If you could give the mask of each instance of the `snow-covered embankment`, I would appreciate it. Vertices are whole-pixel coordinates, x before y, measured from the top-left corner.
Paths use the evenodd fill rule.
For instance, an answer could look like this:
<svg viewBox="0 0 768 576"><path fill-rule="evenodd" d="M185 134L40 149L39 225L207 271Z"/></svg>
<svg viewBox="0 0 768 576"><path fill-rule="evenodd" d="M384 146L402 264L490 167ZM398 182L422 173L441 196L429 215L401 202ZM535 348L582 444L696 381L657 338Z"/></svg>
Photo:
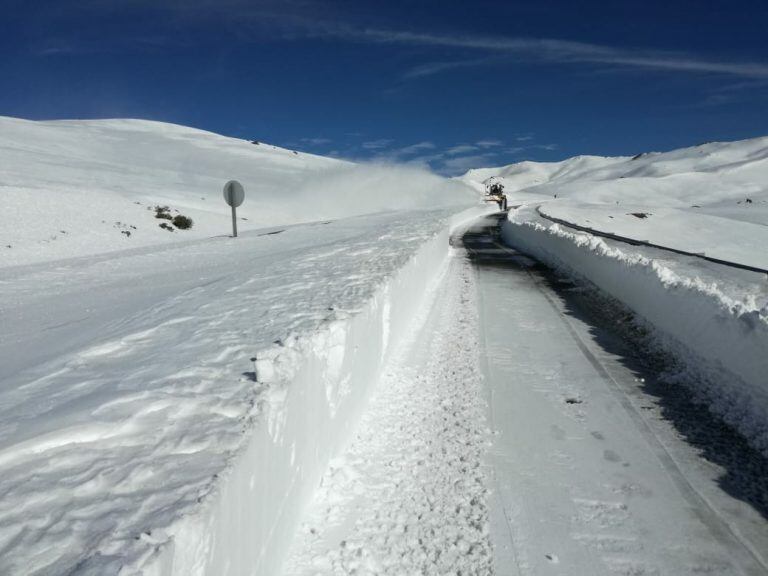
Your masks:
<svg viewBox="0 0 768 576"><path fill-rule="evenodd" d="M417 250L408 263L392 276L357 314L345 319L329 321L319 332L305 338L282 342L258 354L257 371L259 379L269 387L259 420L247 444L221 479L216 494L206 500L200 510L179 522L170 539L145 560L140 568L147 574L273 574L277 572L301 513L331 458L348 440L395 342L403 337L425 294L425 286L437 280L448 259L450 231L488 210L475 207L452 217L448 226Z"/></svg>
<svg viewBox="0 0 768 576"><path fill-rule="evenodd" d="M684 382L695 383L694 392L728 422L739 430L764 453L768 453L768 327L768 308L754 298L736 298L717 283L708 281L706 274L684 274L645 254L641 248L613 243L536 218L533 205L510 213L502 232L505 242L553 266L590 282L628 307L642 318L666 347L674 352L685 372ZM755 281L764 283L765 279L753 274ZM724 269L723 275L741 274Z"/></svg>

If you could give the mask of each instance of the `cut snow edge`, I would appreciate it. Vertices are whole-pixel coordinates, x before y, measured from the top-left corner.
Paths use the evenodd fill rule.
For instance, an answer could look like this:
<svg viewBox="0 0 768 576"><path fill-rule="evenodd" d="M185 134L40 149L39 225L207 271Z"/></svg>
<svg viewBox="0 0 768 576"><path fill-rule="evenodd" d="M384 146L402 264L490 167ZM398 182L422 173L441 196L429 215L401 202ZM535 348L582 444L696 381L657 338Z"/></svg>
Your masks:
<svg viewBox="0 0 768 576"><path fill-rule="evenodd" d="M449 219L448 226L421 247L406 265L382 285L363 310L351 318L330 321L323 330L306 337L291 338L257 354L257 371L265 389L250 436L196 512L182 519L159 538L147 538L144 555L133 564L124 566L120 573L154 576L247 574L268 575L277 573L302 514L331 458L348 442L395 343L406 335L418 310L444 271L450 250L450 233L489 211L486 206L463 211Z"/></svg>

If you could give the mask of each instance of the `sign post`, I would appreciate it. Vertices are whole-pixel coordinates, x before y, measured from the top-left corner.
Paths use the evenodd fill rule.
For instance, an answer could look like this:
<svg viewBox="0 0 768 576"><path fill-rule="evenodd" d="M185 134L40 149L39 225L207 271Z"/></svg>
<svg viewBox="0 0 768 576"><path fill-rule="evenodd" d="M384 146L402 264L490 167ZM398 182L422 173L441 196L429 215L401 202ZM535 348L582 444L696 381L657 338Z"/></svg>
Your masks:
<svg viewBox="0 0 768 576"><path fill-rule="evenodd" d="M233 237L237 237L236 208L242 204L244 200L244 188L237 180L231 180L225 184L223 191L225 200L228 205L231 206L232 215Z"/></svg>

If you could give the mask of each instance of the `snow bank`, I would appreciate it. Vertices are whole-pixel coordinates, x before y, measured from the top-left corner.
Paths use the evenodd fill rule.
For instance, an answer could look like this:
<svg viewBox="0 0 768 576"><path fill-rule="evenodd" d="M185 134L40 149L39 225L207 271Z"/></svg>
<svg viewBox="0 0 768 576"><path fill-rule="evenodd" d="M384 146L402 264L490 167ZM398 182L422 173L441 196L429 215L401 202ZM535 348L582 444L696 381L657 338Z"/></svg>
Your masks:
<svg viewBox="0 0 768 576"><path fill-rule="evenodd" d="M230 210L221 197L224 183L233 178L243 182L247 198L238 211L240 230L346 217L382 211L473 204L478 196L467 187L416 168L356 164L170 124L138 120L55 121L39 122L0 117L0 267L19 265L231 233ZM179 213L194 219L193 229L171 231L160 228L153 207L168 205L172 215Z"/></svg>
<svg viewBox="0 0 768 576"><path fill-rule="evenodd" d="M701 271L683 274L662 260L645 255L642 249L608 242L588 234L574 232L536 217L534 207L526 207L511 213L502 230L503 239L510 245L572 275L586 279L630 308L653 329L664 345L674 351L689 373L683 380L696 386L694 391L728 422L742 432L755 446L768 455L768 305L765 301L765 276L747 273L758 297L734 290L723 290L715 275L709 276ZM722 275L727 276L733 274L727 269Z"/></svg>
<svg viewBox="0 0 768 576"><path fill-rule="evenodd" d="M168 531L166 542L147 547L147 554L135 565L125 569L127 573L138 572L155 575L175 575L276 574L301 515L330 460L348 441L395 341L402 339L425 294L425 287L437 279L447 263L450 230L488 210L476 207L450 219L449 225L418 249L408 263L386 282L360 311L346 319L329 321L320 331L310 336L290 339L257 354L257 374L270 387L266 400L260 408L263 412L246 445L220 480L216 492L194 513L186 517Z"/></svg>

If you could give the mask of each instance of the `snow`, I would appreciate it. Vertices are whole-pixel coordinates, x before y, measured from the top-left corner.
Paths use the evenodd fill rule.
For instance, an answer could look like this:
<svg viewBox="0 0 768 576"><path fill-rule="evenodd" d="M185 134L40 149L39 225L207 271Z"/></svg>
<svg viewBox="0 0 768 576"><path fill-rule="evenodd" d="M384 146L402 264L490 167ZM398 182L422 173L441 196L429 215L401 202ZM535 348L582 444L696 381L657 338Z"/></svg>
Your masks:
<svg viewBox="0 0 768 576"><path fill-rule="evenodd" d="M238 209L239 231L294 223L324 220L389 210L419 209L451 205L465 205L477 199L469 190L419 169L379 165L359 165L166 123L125 119L111 120L34 122L0 116L0 267L19 265L231 234L231 213L222 196L223 185L232 178L241 181L246 191L245 203ZM182 214L194 219L193 229L169 231L160 228L153 207L169 206L171 215Z"/></svg>
<svg viewBox="0 0 768 576"><path fill-rule="evenodd" d="M695 382L694 392L763 451L768 453L768 390L764 376L768 371L768 358L765 354L768 344L768 310L766 306L765 275L732 270L716 264L706 266L656 251L600 239L588 234L570 231L556 224L534 222L532 212L522 209L512 214L504 229L504 238L511 245L571 274L588 280L636 312L668 347L676 350L689 375L683 380ZM734 282L729 276L740 276L740 282ZM747 286L740 291L739 284Z"/></svg>
<svg viewBox="0 0 768 576"><path fill-rule="evenodd" d="M409 574L440 575L448 574L485 575L492 573L492 558L489 534L486 477L481 462L489 440L485 420L486 406L478 362L478 331L474 284L469 263L461 255L452 258L447 269L432 286L431 303L423 310L408 338L399 342L350 445L331 464L293 542L293 548L282 573L288 576L323 574Z"/></svg>
<svg viewBox="0 0 768 576"><path fill-rule="evenodd" d="M523 162L503 167L471 170L459 179L479 190L487 177L496 176L504 183L512 206L519 200L541 201L564 198L589 204L620 205L628 204L653 208L668 207L696 213L703 213L765 225L768 219L768 136L739 142L709 143L664 153L648 153L632 157L614 157L579 156L561 162L549 163Z"/></svg>
<svg viewBox="0 0 768 576"><path fill-rule="evenodd" d="M741 221L736 226L734 220L728 217L694 213L662 206L651 208L645 206L588 204L566 199L542 206L541 214L566 221L596 231L628 238L643 240L649 243L730 262L768 270L768 225Z"/></svg>
<svg viewBox="0 0 768 576"><path fill-rule="evenodd" d="M0 272L2 387L0 391L0 460L4 469L0 482L0 571L13 574L137 572L165 574L230 573L254 569L270 574L279 560L302 505L336 447L353 424L391 343L401 337L408 316L418 305L420 288L442 261L452 209L392 213L290 227L278 235L247 232L237 239L219 238L14 268ZM260 382L254 382L250 357L258 356Z"/></svg>
<svg viewBox="0 0 768 576"><path fill-rule="evenodd" d="M474 170L452 183L414 168L347 163L168 124L131 120L35 122L0 117L0 435L0 573L181 575L312 574L760 573L765 566L765 520L746 502L723 492L718 476L659 414L651 422L633 371L604 346L604 334L573 316L517 253L510 263L471 267L448 237L491 208L476 205L485 178L503 177L513 208L502 224L504 241L602 291L635 313L657 344L674 354L678 362L664 378L691 386L696 400L705 402L768 456L768 287L765 276L658 249L621 243L550 222L542 214L591 228L755 266L765 266L765 230L768 223L768 139L719 143L632 158L579 157L561 162ZM239 238L228 238L230 222L220 188L233 177L246 187ZM160 230L153 208L159 204L195 219L193 230ZM511 252L491 238L481 238L490 255Z"/></svg>
<svg viewBox="0 0 768 576"><path fill-rule="evenodd" d="M450 264L436 279L426 304L387 362L351 440L331 462L295 536L282 573L287 576L369 574L590 574L607 576L617 574L764 574L768 533L760 508L752 508L747 494L766 494L759 464L753 461L726 464L729 474L743 475L742 494L723 487L723 469L702 458L663 414L662 400L644 389L645 377L653 378L653 370L639 365L631 347L637 344L615 329L609 310L605 326L576 306L586 301L605 310L605 300L567 281L560 290L536 262L497 243L494 230L498 215L473 222L468 232L455 232ZM695 415L697 427L722 429L716 418ZM470 251L472 266L465 258L462 243Z"/></svg>
<svg viewBox="0 0 768 576"><path fill-rule="evenodd" d="M599 231L760 268L767 266L765 249L768 226L768 137L732 143L713 143L661 154L646 154L633 158L580 157L546 165L525 164L467 173L465 181L499 174L506 183L512 207L504 227L504 241L545 262L591 282L636 312L661 341L677 352L682 365L679 379L692 383L695 395L748 437L754 445L768 454L768 356L768 288L765 274L752 273L669 252L605 239L544 219L541 214Z"/></svg>
<svg viewBox="0 0 768 576"><path fill-rule="evenodd" d="M0 571L4 574L201 574L274 573L286 550L300 513L327 464L351 432L384 363L422 301L423 287L440 271L448 249L447 235L463 209L475 205L463 218L486 212L470 189L417 169L380 165L356 165L168 124L131 120L33 122L0 117L0 246L0 381L0 494ZM223 184L234 177L246 186L246 201L238 211L240 238L230 238L230 213L221 196ZM194 218L192 230L168 232L157 225L155 205Z"/></svg>

